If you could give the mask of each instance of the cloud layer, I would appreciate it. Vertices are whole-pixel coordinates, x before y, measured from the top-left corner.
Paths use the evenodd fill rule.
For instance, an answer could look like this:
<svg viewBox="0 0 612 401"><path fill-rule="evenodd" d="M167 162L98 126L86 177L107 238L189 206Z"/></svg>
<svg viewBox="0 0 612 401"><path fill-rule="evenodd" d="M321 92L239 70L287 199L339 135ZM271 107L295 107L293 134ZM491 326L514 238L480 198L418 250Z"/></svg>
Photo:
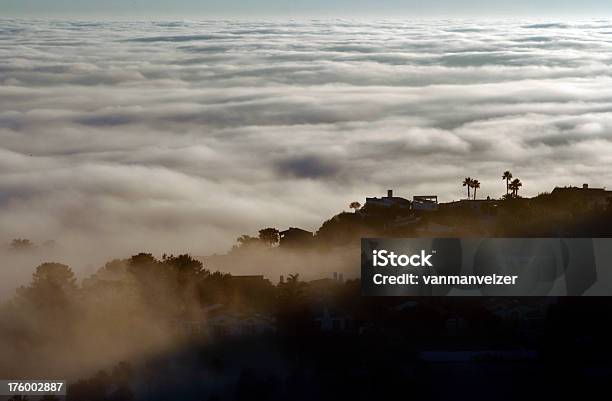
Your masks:
<svg viewBox="0 0 612 401"><path fill-rule="evenodd" d="M321 221L354 201L394 188L399 195L438 194L444 201L463 197L462 178L469 175L481 181L480 195L497 197L506 190L500 176L507 168L524 181L523 192L530 196L558 185L611 185L612 177L612 21L545 22L507 21L303 22L76 22L3 20L0 29L0 242L23 236L39 241L51 239L87 255L120 256L138 250L206 253L226 249L238 235L264 226L317 228Z"/></svg>

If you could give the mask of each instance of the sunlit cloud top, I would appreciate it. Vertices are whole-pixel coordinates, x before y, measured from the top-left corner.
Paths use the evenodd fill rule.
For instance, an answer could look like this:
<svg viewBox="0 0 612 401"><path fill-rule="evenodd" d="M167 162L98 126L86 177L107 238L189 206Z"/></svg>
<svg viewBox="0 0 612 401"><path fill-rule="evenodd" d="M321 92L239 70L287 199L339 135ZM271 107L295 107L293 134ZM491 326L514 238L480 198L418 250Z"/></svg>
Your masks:
<svg viewBox="0 0 612 401"><path fill-rule="evenodd" d="M464 197L461 181L467 175L481 180L479 195L497 197L506 191L500 173L509 169L524 182L523 195L533 195L558 185L612 186L612 42L611 21L471 23L461 22L312 22L296 23L200 22L31 22L4 20L0 28L0 242L20 236L118 253L144 249L203 253L227 249L240 233L253 233L264 226L318 228L322 220L364 198L395 189L397 195L438 194L443 202Z"/></svg>

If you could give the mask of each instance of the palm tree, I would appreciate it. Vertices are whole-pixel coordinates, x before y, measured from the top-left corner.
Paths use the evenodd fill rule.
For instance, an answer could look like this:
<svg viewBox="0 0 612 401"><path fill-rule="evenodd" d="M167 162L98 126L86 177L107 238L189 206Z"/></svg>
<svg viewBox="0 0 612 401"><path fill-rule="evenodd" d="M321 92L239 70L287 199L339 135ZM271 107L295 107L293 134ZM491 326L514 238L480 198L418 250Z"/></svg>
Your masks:
<svg viewBox="0 0 612 401"><path fill-rule="evenodd" d="M472 183L473 181L470 177L466 177L463 182L462 184L464 187L467 186L467 189L468 199L470 199L470 188L472 187Z"/></svg>
<svg viewBox="0 0 612 401"><path fill-rule="evenodd" d="M283 303L290 305L295 302L300 300L304 293L305 283L299 280L299 274L289 274L285 283L282 284L282 291L280 295L283 299Z"/></svg>
<svg viewBox="0 0 612 401"><path fill-rule="evenodd" d="M473 197L474 195L474 200L476 200L476 192L479 187L480 189L480 182L477 180L473 180L472 183L472 187L474 188L474 192Z"/></svg>
<svg viewBox="0 0 612 401"><path fill-rule="evenodd" d="M518 197L518 192L520 188L522 185L521 181L517 178L510 183L509 187L512 191L512 193L514 197Z"/></svg>
<svg viewBox="0 0 612 401"><path fill-rule="evenodd" d="M355 201L350 203L349 208L354 209L355 213L356 213L361 206L362 205L358 202Z"/></svg>
<svg viewBox="0 0 612 401"><path fill-rule="evenodd" d="M502 180L506 180L506 190L507 190L506 194L508 194L509 190L509 185L510 179L514 178L513 177L511 172L509 171L505 171L502 176Z"/></svg>
<svg viewBox="0 0 612 401"><path fill-rule="evenodd" d="M516 187L512 181L509 185L509 188L511 192L510 195L505 196L508 198L514 198L515 196L515 191Z"/></svg>

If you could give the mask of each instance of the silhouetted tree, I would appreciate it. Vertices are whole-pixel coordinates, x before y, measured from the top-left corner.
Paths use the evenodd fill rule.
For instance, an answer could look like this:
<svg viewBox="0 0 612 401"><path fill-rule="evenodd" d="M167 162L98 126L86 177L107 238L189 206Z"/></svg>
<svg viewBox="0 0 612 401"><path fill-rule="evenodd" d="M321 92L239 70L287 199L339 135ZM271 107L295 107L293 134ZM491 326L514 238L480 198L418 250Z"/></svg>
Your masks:
<svg viewBox="0 0 612 401"><path fill-rule="evenodd" d="M76 280L74 274L68 265L57 263L43 263L36 268L36 271L33 275L33 281L32 285L35 286L50 283L55 285L64 290L71 291L76 290Z"/></svg>
<svg viewBox="0 0 612 401"><path fill-rule="evenodd" d="M473 180L472 183L472 187L474 190L474 192L473 197L474 195L474 200L476 200L476 195L477 189L481 188L480 187L480 182L477 180Z"/></svg>
<svg viewBox="0 0 612 401"><path fill-rule="evenodd" d="M355 213L356 212L361 208L361 204L359 202L355 201L350 203L349 208L354 209Z"/></svg>
<svg viewBox="0 0 612 401"><path fill-rule="evenodd" d="M312 322L305 292L307 284L299 280L299 274L290 274L284 283L279 284L279 291L277 301L278 305L277 312L278 325L281 330L294 335L303 335L304 331Z"/></svg>
<svg viewBox="0 0 612 401"><path fill-rule="evenodd" d="M231 302L228 300L232 297L231 278L231 274L223 273L216 271L209 275L199 283L198 290L199 299L201 304L221 303L225 304Z"/></svg>
<svg viewBox="0 0 612 401"><path fill-rule="evenodd" d="M67 306L69 299L77 291L76 281L74 274L68 265L57 263L43 263L36 268L36 272L33 274L31 284L27 287L21 287L18 291L18 295L22 300L26 300L37 308L46 310L53 309L61 309Z"/></svg>
<svg viewBox="0 0 612 401"><path fill-rule="evenodd" d="M9 249L13 251L25 251L30 250L34 248L34 244L28 239L13 239L10 244Z"/></svg>
<svg viewBox="0 0 612 401"><path fill-rule="evenodd" d="M290 274L287 278L285 282L281 286L281 295L286 301L290 302L294 302L302 297L306 283L299 281L299 274Z"/></svg>
<svg viewBox="0 0 612 401"><path fill-rule="evenodd" d="M271 247L280 241L280 236L279 231L275 228L266 228L259 231L259 238L263 241L265 242Z"/></svg>
<svg viewBox="0 0 612 401"><path fill-rule="evenodd" d="M128 259L128 272L133 277L137 284L137 288L144 302L150 306L158 313L173 313L173 309L182 306L177 302L171 302L178 299L177 294L182 287L179 278L179 274L176 268L157 259L150 254L146 253L140 253Z"/></svg>
<svg viewBox="0 0 612 401"><path fill-rule="evenodd" d="M463 183L461 184L465 187L467 187L467 198L470 199L470 189L472 185L473 179L472 181L471 177L465 177Z"/></svg>
<svg viewBox="0 0 612 401"><path fill-rule="evenodd" d="M153 276L157 276L161 272L160 263L151 253L141 253L132 256L128 260L128 266L127 270L135 277L137 281L143 284Z"/></svg>
<svg viewBox="0 0 612 401"><path fill-rule="evenodd" d="M196 299L197 287L202 280L210 274L210 271L203 267L203 263L187 254L177 256L171 255L164 255L162 265L167 271L164 272L164 276L168 282L166 283L169 290L175 292L174 297L182 302L184 306L191 304L190 300Z"/></svg>
<svg viewBox="0 0 612 401"><path fill-rule="evenodd" d="M93 401L107 401L107 396L114 383L112 383L111 377L104 371L100 371L89 379L80 380L68 386L66 401L80 401L84 400Z"/></svg>
<svg viewBox="0 0 612 401"><path fill-rule="evenodd" d="M518 192L520 188L522 185L521 181L517 178L510 183L510 188L514 197L518 197Z"/></svg>
<svg viewBox="0 0 612 401"><path fill-rule="evenodd" d="M140 253L129 258L128 263L130 270L135 270L135 268L139 268L148 267L158 264L157 260L152 254L148 253Z"/></svg>
<svg viewBox="0 0 612 401"><path fill-rule="evenodd" d="M38 266L32 277L32 282L27 287L23 286L17 289L14 304L23 315L27 315L27 320L41 328L32 330L22 331L20 335L24 341L43 342L51 344L57 341L65 341L74 326L72 325L77 321L78 303L78 290L73 272L67 265L56 263L45 263ZM3 330L0 326L0 343Z"/></svg>
<svg viewBox="0 0 612 401"><path fill-rule="evenodd" d="M211 272L204 268L202 262L194 258L188 254L177 255L179 256L169 255L164 255L163 264L175 270L179 273L184 274L190 276L207 275Z"/></svg>
<svg viewBox="0 0 612 401"><path fill-rule="evenodd" d="M505 180L506 182L506 194L510 193L509 192L509 185L510 181L513 177L511 172L509 171L505 171L502 176L502 180Z"/></svg>
<svg viewBox="0 0 612 401"><path fill-rule="evenodd" d="M103 274L108 274L114 276L118 276L125 273L127 269L127 264L125 260L115 259L107 263L98 271Z"/></svg>

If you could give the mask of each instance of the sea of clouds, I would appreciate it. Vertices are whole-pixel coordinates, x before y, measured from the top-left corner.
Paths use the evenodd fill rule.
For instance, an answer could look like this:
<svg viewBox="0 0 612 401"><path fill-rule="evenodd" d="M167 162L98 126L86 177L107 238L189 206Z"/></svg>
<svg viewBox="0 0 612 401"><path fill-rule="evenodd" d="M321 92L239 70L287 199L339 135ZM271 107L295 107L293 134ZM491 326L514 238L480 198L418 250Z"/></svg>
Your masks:
<svg viewBox="0 0 612 401"><path fill-rule="evenodd" d="M125 256L138 250L203 253L227 250L238 235L269 226L284 229L292 225L315 231L324 219L348 207L349 202L395 189L396 195L437 194L446 202L465 196L461 180L468 175L481 181L479 196L499 197L506 190L500 174L508 169L523 181L523 195L534 195L560 185L612 186L612 22L455 21L447 20L357 22L353 21L265 22L89 22L0 20L0 244L22 236L40 242L53 238L60 248L91 257Z"/></svg>

